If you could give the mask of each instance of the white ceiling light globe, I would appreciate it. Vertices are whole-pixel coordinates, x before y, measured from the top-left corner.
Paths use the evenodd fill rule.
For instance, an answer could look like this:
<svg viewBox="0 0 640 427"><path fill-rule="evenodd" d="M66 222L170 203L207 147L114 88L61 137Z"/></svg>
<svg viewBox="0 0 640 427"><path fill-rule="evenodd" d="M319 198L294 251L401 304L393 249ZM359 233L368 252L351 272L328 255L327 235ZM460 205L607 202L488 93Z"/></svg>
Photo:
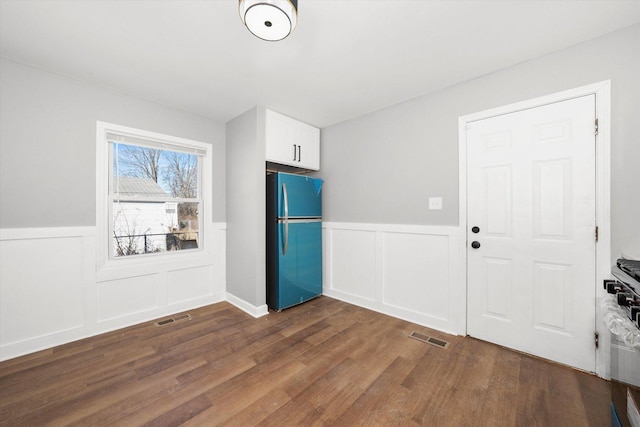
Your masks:
<svg viewBox="0 0 640 427"><path fill-rule="evenodd" d="M276 41L281 40L287 37L295 27L297 22L297 1L283 0L240 0L239 7L240 16L243 22L254 35L264 40L271 41Z"/></svg>

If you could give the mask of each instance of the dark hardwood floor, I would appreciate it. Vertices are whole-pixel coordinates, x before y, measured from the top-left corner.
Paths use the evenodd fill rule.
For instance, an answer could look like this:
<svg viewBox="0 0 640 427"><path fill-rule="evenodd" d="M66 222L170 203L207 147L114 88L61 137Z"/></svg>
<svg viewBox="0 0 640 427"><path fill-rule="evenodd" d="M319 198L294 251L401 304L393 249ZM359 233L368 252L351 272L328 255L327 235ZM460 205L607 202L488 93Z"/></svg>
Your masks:
<svg viewBox="0 0 640 427"><path fill-rule="evenodd" d="M255 320L226 302L191 311L192 318L161 327L149 322L0 363L0 425L13 426L71 425L86 426L118 425L189 426L316 425L349 426L605 426L609 424L608 406L609 394L608 383L600 378L467 337L451 336L322 296L303 305ZM446 350L407 337L413 330L451 342Z"/></svg>

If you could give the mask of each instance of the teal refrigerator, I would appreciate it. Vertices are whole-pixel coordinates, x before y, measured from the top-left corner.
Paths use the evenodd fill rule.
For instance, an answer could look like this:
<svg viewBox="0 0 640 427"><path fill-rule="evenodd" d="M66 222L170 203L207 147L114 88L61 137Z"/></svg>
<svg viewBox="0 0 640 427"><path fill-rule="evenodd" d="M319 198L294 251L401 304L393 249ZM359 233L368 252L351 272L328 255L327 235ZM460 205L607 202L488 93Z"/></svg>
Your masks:
<svg viewBox="0 0 640 427"><path fill-rule="evenodd" d="M277 311L299 304L321 295L322 291L322 190L323 180L306 176L283 173L274 173L267 176L266 194L267 198L266 229L267 281L267 303L270 308Z"/></svg>

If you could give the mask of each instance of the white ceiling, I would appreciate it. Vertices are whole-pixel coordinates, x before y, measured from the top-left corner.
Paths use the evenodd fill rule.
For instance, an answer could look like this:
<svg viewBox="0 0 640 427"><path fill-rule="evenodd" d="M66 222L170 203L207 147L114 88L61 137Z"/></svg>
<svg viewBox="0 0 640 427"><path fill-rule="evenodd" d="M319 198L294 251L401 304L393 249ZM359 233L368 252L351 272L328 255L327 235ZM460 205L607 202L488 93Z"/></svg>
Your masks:
<svg viewBox="0 0 640 427"><path fill-rule="evenodd" d="M126 1L0 0L0 53L5 58L198 114L224 122L260 104L319 127L323 127L459 83L640 22L640 1L544 1L522 0L499 1L375 0L299 0L299 23L293 34L281 42L267 42L256 38L240 23L237 0L132 0Z"/></svg>

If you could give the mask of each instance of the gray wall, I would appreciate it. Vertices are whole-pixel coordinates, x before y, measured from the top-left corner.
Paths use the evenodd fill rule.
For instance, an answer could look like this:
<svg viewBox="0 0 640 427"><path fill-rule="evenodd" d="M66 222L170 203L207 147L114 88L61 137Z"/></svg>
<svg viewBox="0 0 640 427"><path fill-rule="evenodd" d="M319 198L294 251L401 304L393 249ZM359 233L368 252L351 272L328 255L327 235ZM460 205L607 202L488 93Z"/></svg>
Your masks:
<svg viewBox="0 0 640 427"><path fill-rule="evenodd" d="M96 170L96 121L98 120L210 143L213 147L213 221L225 222L225 126L210 119L165 106L118 94L108 90L28 67L3 59L0 67L0 228L91 226L96 225Z"/></svg>
<svg viewBox="0 0 640 427"><path fill-rule="evenodd" d="M640 254L640 95L640 24L597 39L494 73L345 122L323 129L321 142L322 170L317 174L326 180L324 191L324 217L325 221L438 225L458 225L458 117L468 114L608 79L612 80L612 110L611 161L612 256L617 257L622 251ZM443 211L428 211L429 196L443 196Z"/></svg>
<svg viewBox="0 0 640 427"><path fill-rule="evenodd" d="M257 307L266 304L266 275L265 258L266 254L265 217L265 182L264 107L255 107L227 123L227 149L226 153L227 171L227 253L226 266L227 292Z"/></svg>

